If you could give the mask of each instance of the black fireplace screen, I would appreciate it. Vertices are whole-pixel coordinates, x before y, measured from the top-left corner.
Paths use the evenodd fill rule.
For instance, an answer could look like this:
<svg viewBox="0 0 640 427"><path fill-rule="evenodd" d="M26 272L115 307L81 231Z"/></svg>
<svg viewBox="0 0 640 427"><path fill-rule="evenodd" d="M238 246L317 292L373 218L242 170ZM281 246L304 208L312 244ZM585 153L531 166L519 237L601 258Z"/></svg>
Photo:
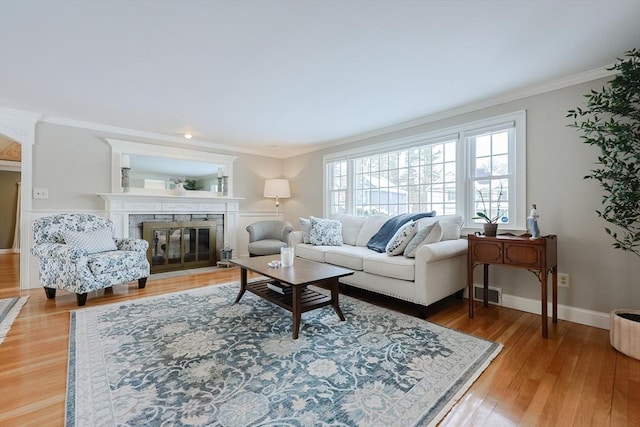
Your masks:
<svg viewBox="0 0 640 427"><path fill-rule="evenodd" d="M143 237L150 244L147 253L147 257L151 265L151 273L157 272L216 265L216 221L196 221L162 222L144 222L142 227Z"/></svg>

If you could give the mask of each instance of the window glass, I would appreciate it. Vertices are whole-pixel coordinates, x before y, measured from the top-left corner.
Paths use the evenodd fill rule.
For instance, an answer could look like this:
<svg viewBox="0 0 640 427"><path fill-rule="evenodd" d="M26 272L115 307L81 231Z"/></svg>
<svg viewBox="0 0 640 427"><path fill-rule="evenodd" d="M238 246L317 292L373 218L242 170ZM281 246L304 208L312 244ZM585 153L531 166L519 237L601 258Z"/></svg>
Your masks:
<svg viewBox="0 0 640 427"><path fill-rule="evenodd" d="M489 218L514 229L518 226L523 227L526 215L525 174L525 112L521 111L452 128L438 132L440 136L430 138L429 134L417 135L409 142L405 139L362 148L362 153L350 151L347 160L345 154L336 153L337 159L325 158L327 169L327 190L325 211L331 214L348 213L359 215L384 214L392 215L409 212L436 211L437 215L462 214L467 227L479 228L483 220L474 218L479 211L485 213Z"/></svg>

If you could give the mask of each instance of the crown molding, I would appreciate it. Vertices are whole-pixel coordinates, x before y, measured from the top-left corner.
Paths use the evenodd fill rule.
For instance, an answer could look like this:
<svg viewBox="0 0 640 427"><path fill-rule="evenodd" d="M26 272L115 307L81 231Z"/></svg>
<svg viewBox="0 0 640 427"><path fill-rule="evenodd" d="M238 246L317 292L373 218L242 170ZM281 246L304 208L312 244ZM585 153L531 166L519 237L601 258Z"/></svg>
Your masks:
<svg viewBox="0 0 640 427"><path fill-rule="evenodd" d="M0 160L0 171L19 172L21 172L21 162L13 161Z"/></svg>
<svg viewBox="0 0 640 427"><path fill-rule="evenodd" d="M44 123L80 128L121 135L128 137L133 137L180 144L180 145L187 149L192 149L197 147L210 149L214 149L260 155L264 156L264 153L256 150L224 144L195 139L186 140L181 136L176 136L157 133L90 122L51 116L44 116L40 121Z"/></svg>

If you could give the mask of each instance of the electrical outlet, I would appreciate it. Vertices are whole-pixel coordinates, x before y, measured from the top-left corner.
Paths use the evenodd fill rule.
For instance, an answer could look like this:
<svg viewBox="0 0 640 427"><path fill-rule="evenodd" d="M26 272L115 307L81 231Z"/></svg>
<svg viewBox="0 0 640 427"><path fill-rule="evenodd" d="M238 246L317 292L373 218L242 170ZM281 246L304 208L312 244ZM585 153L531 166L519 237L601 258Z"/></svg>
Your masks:
<svg viewBox="0 0 640 427"><path fill-rule="evenodd" d="M48 199L48 188L33 188L33 198L36 199Z"/></svg>
<svg viewBox="0 0 640 427"><path fill-rule="evenodd" d="M558 273L558 279L557 277L558 283L558 287L569 288L570 286L570 275L566 273Z"/></svg>

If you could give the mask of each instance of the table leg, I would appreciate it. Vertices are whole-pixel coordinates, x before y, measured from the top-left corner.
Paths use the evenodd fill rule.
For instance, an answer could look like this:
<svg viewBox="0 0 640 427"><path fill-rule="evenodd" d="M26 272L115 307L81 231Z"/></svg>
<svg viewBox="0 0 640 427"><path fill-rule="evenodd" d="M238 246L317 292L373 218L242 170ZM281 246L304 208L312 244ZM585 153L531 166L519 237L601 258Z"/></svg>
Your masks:
<svg viewBox="0 0 640 427"><path fill-rule="evenodd" d="M484 307L488 307L488 288L489 264L483 264L483 305Z"/></svg>
<svg viewBox="0 0 640 427"><path fill-rule="evenodd" d="M292 300L293 322L293 331L292 335L293 339L298 339L301 320L301 295L302 291L299 286L292 286Z"/></svg>
<svg viewBox="0 0 640 427"><path fill-rule="evenodd" d="M241 287L236 299L234 303L238 303L239 301L246 291L247 285L247 269L245 268L241 268Z"/></svg>
<svg viewBox="0 0 640 427"><path fill-rule="evenodd" d="M548 307L547 294L547 285L548 287L547 280L548 272L545 268L541 273L540 277L541 281L541 291L542 313L542 332L543 338L548 338L548 312L547 305Z"/></svg>
<svg viewBox="0 0 640 427"><path fill-rule="evenodd" d="M334 309L336 313L339 317L342 322L346 320L339 306L339 282L337 278L333 278L331 282L331 302Z"/></svg>
<svg viewBox="0 0 640 427"><path fill-rule="evenodd" d="M467 280L469 307L469 317L472 318L474 317L474 301L473 294L474 296L473 289L473 272L474 268L473 263L469 262L468 263Z"/></svg>
<svg viewBox="0 0 640 427"><path fill-rule="evenodd" d="M557 324L558 320L557 312L558 300L558 270L557 265L552 268L552 322Z"/></svg>

